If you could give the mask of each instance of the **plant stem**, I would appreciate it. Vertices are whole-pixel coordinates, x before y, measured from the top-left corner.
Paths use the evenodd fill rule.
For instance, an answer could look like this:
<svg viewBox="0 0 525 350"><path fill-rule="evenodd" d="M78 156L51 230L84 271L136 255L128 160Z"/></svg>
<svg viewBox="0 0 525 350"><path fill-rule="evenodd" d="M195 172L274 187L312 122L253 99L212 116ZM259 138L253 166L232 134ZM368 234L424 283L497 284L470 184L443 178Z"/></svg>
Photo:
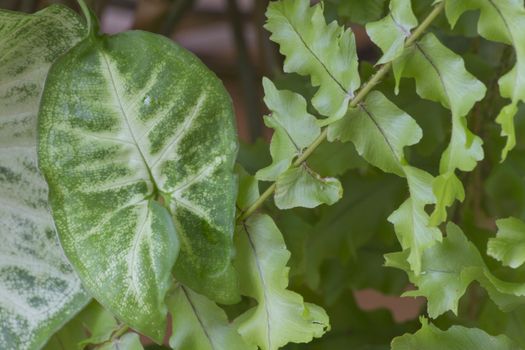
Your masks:
<svg viewBox="0 0 525 350"><path fill-rule="evenodd" d="M349 104L349 108L354 108L360 104L373 89L388 73L392 67L392 63L390 62L383 65L359 91ZM405 49L415 43L428 28L435 19L442 11L444 7L444 2L440 2L431 12L409 37L405 43ZM252 214L272 195L276 188L276 184L275 182L249 207L239 217L239 221L244 220ZM315 141L297 158L293 164L293 166L297 166L303 163L327 138L328 132L328 128L326 127Z"/></svg>

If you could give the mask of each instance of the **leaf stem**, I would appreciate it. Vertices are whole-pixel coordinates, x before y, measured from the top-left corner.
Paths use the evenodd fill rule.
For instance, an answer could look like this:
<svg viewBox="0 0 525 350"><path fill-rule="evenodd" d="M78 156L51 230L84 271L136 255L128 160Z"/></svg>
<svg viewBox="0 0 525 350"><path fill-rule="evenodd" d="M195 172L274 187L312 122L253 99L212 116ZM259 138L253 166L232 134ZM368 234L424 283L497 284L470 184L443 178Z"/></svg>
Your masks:
<svg viewBox="0 0 525 350"><path fill-rule="evenodd" d="M349 108L354 108L365 99L367 95L371 92L374 87L380 83L382 79L386 76L392 67L392 63L390 62L383 65L365 84L359 91L349 104ZM442 2L437 5L416 29L404 44L405 48L409 47L417 41L442 11L444 7L444 2ZM276 188L276 181L249 207L239 216L238 220L243 221L251 215L272 195ZM328 128L326 127L315 141L297 158L293 164L293 166L298 166L308 159L308 158L327 138L328 132Z"/></svg>
<svg viewBox="0 0 525 350"><path fill-rule="evenodd" d="M85 2L84 0L77 0L80 7L85 18L87 26L87 33L91 33L92 31L92 19L91 14L89 8Z"/></svg>

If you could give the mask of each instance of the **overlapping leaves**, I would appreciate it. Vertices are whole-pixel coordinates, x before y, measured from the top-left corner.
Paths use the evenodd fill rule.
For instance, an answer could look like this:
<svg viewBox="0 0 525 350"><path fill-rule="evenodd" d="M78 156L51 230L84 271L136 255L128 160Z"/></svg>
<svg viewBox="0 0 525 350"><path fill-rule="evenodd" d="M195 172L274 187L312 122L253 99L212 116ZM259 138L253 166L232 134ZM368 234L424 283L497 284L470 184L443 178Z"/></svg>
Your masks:
<svg viewBox="0 0 525 350"><path fill-rule="evenodd" d="M238 225L235 237L235 241L238 254L235 260L235 264L240 276L240 286L241 294L251 297L257 301L257 305L238 317L235 321L238 330L247 343L265 350L276 350L290 342L300 343L309 342L314 338L322 336L329 328L328 317L323 309L315 305L304 302L302 296L288 289L288 273L289 269L286 265L290 257L290 253L287 249L281 233L269 215L255 214ZM241 209L245 209L257 199L258 195L257 182L240 169L240 187L238 205Z"/></svg>
<svg viewBox="0 0 525 350"><path fill-rule="evenodd" d="M418 21L412 11L410 0L392 0L390 3L390 13L384 18L379 21L368 23L366 27L367 32L373 42L381 48L383 55L376 64L383 64L392 61L400 56L403 52L405 45L405 41L410 37L412 29L417 26Z"/></svg>
<svg viewBox="0 0 525 350"><path fill-rule="evenodd" d="M80 40L82 35L82 25L76 14L63 6L52 6L32 15L22 14L0 10L0 241L0 348L7 350L34 349L42 347L51 335L88 302L89 296L85 293L77 276L65 258L57 237L47 200L48 188L37 166L37 114L40 98L47 73L53 61Z"/></svg>
<svg viewBox="0 0 525 350"><path fill-rule="evenodd" d="M478 25L478 31L484 38L513 46L516 53L516 65L499 80L500 92L503 97L511 99L511 103L503 108L495 120L502 126L502 136L507 136L507 141L502 153L502 159L505 159L509 151L515 147L516 141L514 122L514 118L518 110L518 102L525 102L525 48L522 44L525 40L525 23L523 19L525 15L525 8L523 2L515 0L446 0L446 13L451 26L455 26L462 14L470 10L480 10L480 15Z"/></svg>
<svg viewBox="0 0 525 350"><path fill-rule="evenodd" d="M277 90L273 83L265 78L263 82L265 93L265 101L272 114L265 118L266 125L275 129L270 146L273 163L269 166L258 171L256 175L258 179L269 181L276 181L275 204L281 209L288 209L296 207L303 207L312 208L322 204L330 205L338 201L342 195L342 188L340 182L334 178L323 178L313 171L304 163L298 166L292 166L294 159L301 155L303 151L319 137L321 130L315 117L307 112L306 100L299 94L284 90Z"/></svg>
<svg viewBox="0 0 525 350"><path fill-rule="evenodd" d="M170 346L174 349L183 350L191 350L195 349L204 350L226 349L239 350L255 350L256 346L248 346L234 326L230 324L224 311L212 301L205 297L196 293L190 289L182 285L178 285L173 293L169 298L168 305L172 315L172 327L173 331L169 341Z"/></svg>
<svg viewBox="0 0 525 350"><path fill-rule="evenodd" d="M518 305L525 303L525 284L505 282L493 275L483 260L475 245L469 242L462 231L457 225L451 223L447 224L447 238L424 251L422 261L422 273L418 276L410 271L410 266L405 263L407 252L387 254L387 265L403 269L408 273L410 280L418 289L414 291L405 292L405 296L424 296L428 301L428 312L430 317L434 318L450 310L457 314L459 300L473 281L478 281L487 291L494 302L503 310L509 310Z"/></svg>
<svg viewBox="0 0 525 350"><path fill-rule="evenodd" d="M354 96L354 91L359 87L360 82L354 36L350 29L344 29L334 21L327 25L323 12L323 3L311 7L308 1L301 0L271 1L267 11L268 20L265 27L272 33L271 39L280 45L280 50L285 56L284 68L285 72L310 76L312 85L319 88L312 100L313 106L324 116L328 117L325 123L341 118L346 113L350 99Z"/></svg>
<svg viewBox="0 0 525 350"><path fill-rule="evenodd" d="M402 77L414 78L416 83L416 91L423 98L438 102L452 111L452 129L451 140L448 147L443 154L440 163L440 174L433 183L433 190L437 201L435 210L431 217L431 223L435 225L444 221L447 215L446 210L456 199L462 201L465 195L463 187L456 174L456 169L470 172L483 157L482 140L468 130L465 117L477 101L479 101L484 97L486 89L483 84L465 69L463 59L443 45L433 34L427 34L420 40L405 50L402 56L394 61L393 71L398 84Z"/></svg>
<svg viewBox="0 0 525 350"><path fill-rule="evenodd" d="M490 350L494 349L503 350L511 350L518 349L517 345L504 335L496 336L492 336L479 329L472 328L468 328L461 326L454 326L444 331L429 323L427 319L421 318L422 327L414 334L408 334L395 338L392 342L391 350L415 350L419 349L432 350L439 350L443 349L452 350L478 349L483 350Z"/></svg>
<svg viewBox="0 0 525 350"><path fill-rule="evenodd" d="M219 302L232 302L238 299L237 282L231 261L235 191L236 185L232 169L236 151L236 143L230 100L217 78L191 54L165 38L145 32L126 32L110 37L97 35L95 21L88 17L91 29L83 41L54 64L48 76L40 111L40 165L49 183L51 205L65 252L83 280L84 284L97 300L130 326L160 342L165 329L167 310L164 298L172 283L172 269L176 279Z"/></svg>

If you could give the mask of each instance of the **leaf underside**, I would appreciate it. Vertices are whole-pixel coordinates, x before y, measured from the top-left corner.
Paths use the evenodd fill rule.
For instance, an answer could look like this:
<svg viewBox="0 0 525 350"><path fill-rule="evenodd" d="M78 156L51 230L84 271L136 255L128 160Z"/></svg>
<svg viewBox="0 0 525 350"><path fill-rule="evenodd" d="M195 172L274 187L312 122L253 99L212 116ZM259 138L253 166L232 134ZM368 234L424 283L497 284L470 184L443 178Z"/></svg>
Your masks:
<svg viewBox="0 0 525 350"><path fill-rule="evenodd" d="M73 12L63 6L51 6L33 15L21 14L0 10L0 242L0 336L0 349L8 350L38 349L44 345L50 336L87 303L89 298L82 289L80 281L67 261L59 244L47 202L48 188L37 166L37 115L39 100L47 73L52 62L81 39L82 24Z"/></svg>
<svg viewBox="0 0 525 350"><path fill-rule="evenodd" d="M157 340L162 340L167 310L163 300L172 280L171 271L174 265L175 278L195 290L223 303L233 302L238 298L235 275L231 264L233 227L236 189L233 167L237 147L230 100L218 79L195 57L166 38L146 32L133 31L107 37L90 35L54 65L48 77L39 116L40 139L39 152L41 167L50 185L50 198L57 226L66 254L79 273L87 288L98 301L135 329Z"/></svg>

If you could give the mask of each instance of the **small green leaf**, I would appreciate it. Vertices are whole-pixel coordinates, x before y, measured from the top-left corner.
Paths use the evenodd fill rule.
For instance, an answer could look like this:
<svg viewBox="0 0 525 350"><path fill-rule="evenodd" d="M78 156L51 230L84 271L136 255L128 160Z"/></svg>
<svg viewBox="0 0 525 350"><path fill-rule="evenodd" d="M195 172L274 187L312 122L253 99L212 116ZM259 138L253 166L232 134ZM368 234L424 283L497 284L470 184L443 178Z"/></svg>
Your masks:
<svg viewBox="0 0 525 350"><path fill-rule="evenodd" d="M109 341L113 333L117 330L119 326L116 320L109 311L105 310L102 306L95 301L93 301L88 305L78 314L56 333L52 337L43 350L69 349L73 350L84 349L87 344L100 344Z"/></svg>
<svg viewBox="0 0 525 350"><path fill-rule="evenodd" d="M320 135L321 131L316 118L307 112L307 105L305 100L301 95L288 91L283 91L277 90L274 84L268 79L264 77L263 82L265 94L265 102L272 114L264 118L267 126L273 128L275 131L271 141L270 147L273 163L269 166L258 171L256 175L257 179L268 181L275 181L277 177L289 168L294 158L299 155L307 147Z"/></svg>
<svg viewBox="0 0 525 350"><path fill-rule="evenodd" d="M502 126L501 135L507 137L507 142L502 152L502 161L506 158L509 151L513 149L516 143L513 119L517 112L518 101L525 102L525 48L523 44L525 40L525 23L523 19L525 15L525 8L523 2L515 0L446 0L446 13L451 26L454 27L461 15L469 10L480 10L478 32L486 39L514 46L516 53L516 65L499 80L501 96L512 99L511 103L503 108L495 120Z"/></svg>
<svg viewBox="0 0 525 350"><path fill-rule="evenodd" d="M433 191L436 197L436 205L430 219L430 225L436 226L445 221L447 217L447 207L451 206L457 198L461 203L465 197L465 193L463 185L455 173L447 172L435 178L433 185Z"/></svg>
<svg viewBox="0 0 525 350"><path fill-rule="evenodd" d="M371 39L376 45L380 47L383 52L383 56L377 62L378 65L389 62L399 57L403 52L406 39L411 35L411 30L418 25L418 21L412 10L411 0L391 0L389 7L391 13L379 21L366 24L366 30Z"/></svg>
<svg viewBox="0 0 525 350"><path fill-rule="evenodd" d="M360 155L364 157L368 162L384 171L404 176L403 165L406 161L403 152L403 148L417 143L422 138L422 131L413 118L393 104L380 92L373 90L359 107L349 110L345 118L338 121L328 127L328 141L338 140L345 142L352 141Z"/></svg>
<svg viewBox="0 0 525 350"><path fill-rule="evenodd" d="M65 257L57 237L47 200L48 188L37 167L37 112L44 83L51 64L82 38L83 26L77 15L66 7L54 5L32 15L0 10L0 260L0 350L40 349L55 332L85 306L91 298L84 292L80 281Z"/></svg>
<svg viewBox="0 0 525 350"><path fill-rule="evenodd" d="M354 92L360 85L360 79L358 71L358 62L354 36L350 29L345 30L334 21L327 25L324 15L322 3L310 7L310 0L278 0L270 3L267 12L268 21L265 27L272 33L271 40L280 45L280 51L286 58L284 64L284 71L288 73L297 73L304 76L310 76L312 85L319 88L312 100L313 105L322 115L330 117L323 122L327 124L343 117L347 110L350 99L354 96Z"/></svg>
<svg viewBox="0 0 525 350"><path fill-rule="evenodd" d="M232 254L236 188L233 166L237 147L230 99L219 80L194 56L164 37L140 31L131 31L112 36L91 35L55 63L48 77L42 100L39 118L40 143L39 147L40 165L48 181L51 191L50 199L58 231L65 251L87 288L99 302L130 326L160 342L163 338L167 311L164 300L172 279L171 273L180 247L180 254L174 269L176 279L218 301L232 302L238 299L236 274L231 263Z"/></svg>
<svg viewBox="0 0 525 350"><path fill-rule="evenodd" d="M107 343L95 349L99 350L144 350L140 340L140 336L135 333L127 333L122 336Z"/></svg>
<svg viewBox="0 0 525 350"><path fill-rule="evenodd" d="M212 301L203 296L196 293L180 284L169 299L168 304L172 318L172 336L170 337L169 344L173 349L182 350L210 350L221 349L242 350L255 349L255 346L248 346L234 327L230 324L224 311Z"/></svg>
<svg viewBox="0 0 525 350"><path fill-rule="evenodd" d="M436 208L431 221L433 225L438 224L446 219L446 207L450 206L455 199L462 200L461 195L464 191L457 188L463 184L455 176L456 169L464 171L471 171L484 156L481 139L468 130L466 116L473 107L475 103L484 97L486 89L482 83L466 70L463 59L445 46L432 34L427 34L421 40L405 50L402 56L395 60L393 68L397 87L402 77L414 78L416 83L416 91L423 98L438 102L452 111L452 133L450 142L441 159L440 166L440 174L435 181L434 190L437 200Z"/></svg>
<svg viewBox="0 0 525 350"><path fill-rule="evenodd" d="M506 219L501 219L496 221L498 228L497 237L489 239L487 250L487 253L491 256L500 261L505 265L513 268L517 268L525 263L525 223L518 219L514 218L508 218Z"/></svg>
<svg viewBox="0 0 525 350"><path fill-rule="evenodd" d="M287 289L288 283L288 270L286 264L290 256L282 236L272 219L268 216L256 214L240 225L236 233L235 240L238 253L235 261L235 265L240 275L240 286L242 294L255 299L258 305L244 313L235 321L242 336L250 344L257 345L263 350L276 350L290 342L301 343L310 342L313 338L322 336L328 329L328 317L323 309L315 305L303 302L303 298L298 294Z"/></svg>
<svg viewBox="0 0 525 350"><path fill-rule="evenodd" d="M441 350L445 349L450 350L510 350L517 350L518 346L505 335L492 336L480 329L472 328L468 328L461 326L451 326L448 330L444 331L429 323L425 318L421 318L422 328L414 334L406 334L402 336L394 338L391 345L391 350Z"/></svg>
<svg viewBox="0 0 525 350"><path fill-rule="evenodd" d="M329 177L324 179L305 165L290 168L278 177L276 182L275 201L277 207L281 209L288 209L296 207L314 208L322 204L331 205L335 203L342 197L343 189L338 179Z"/></svg>
<svg viewBox="0 0 525 350"><path fill-rule="evenodd" d="M394 226L399 242L404 250L408 249L410 253L407 260L415 274L419 275L421 271L421 261L424 250L431 246L437 241L441 241L442 238L440 230L429 225L429 216L425 210L425 206L436 202L432 190L433 176L424 171L410 166L405 166L403 169L407 179L410 196L396 211L392 213L388 219Z"/></svg>
<svg viewBox="0 0 525 350"><path fill-rule="evenodd" d="M409 252L405 251L386 255L386 265L399 268L406 271L410 280L418 289L404 293L404 296L424 296L428 301L428 314L432 319L450 310L457 314L459 300L472 281L478 281L487 291L490 297L502 310L507 311L519 305L525 304L525 286L521 283L514 283L502 281L494 276L487 267L475 245L469 242L459 227L452 223L447 224L447 236L442 241L426 249L423 253L420 275L415 275L410 271L410 267L406 262Z"/></svg>

